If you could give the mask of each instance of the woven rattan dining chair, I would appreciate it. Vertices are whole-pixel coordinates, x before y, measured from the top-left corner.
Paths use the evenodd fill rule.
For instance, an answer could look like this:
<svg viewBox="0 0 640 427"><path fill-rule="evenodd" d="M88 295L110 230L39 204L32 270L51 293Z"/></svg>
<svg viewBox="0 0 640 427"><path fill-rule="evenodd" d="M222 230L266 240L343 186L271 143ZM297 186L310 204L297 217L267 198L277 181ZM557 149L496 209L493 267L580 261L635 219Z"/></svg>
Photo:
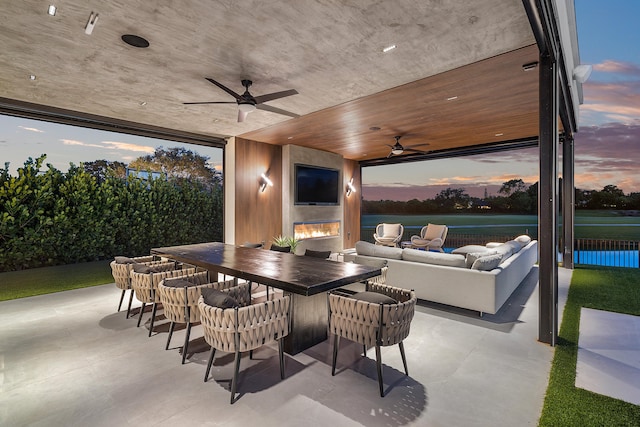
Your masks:
<svg viewBox="0 0 640 427"><path fill-rule="evenodd" d="M329 332L334 335L332 367L332 376L335 375L335 370L338 353L340 336L363 345L365 358L368 347L375 346L376 352L376 362L380 396L384 397L382 370L381 347L398 344L400 351L406 376L409 374L403 345L403 341L409 334L411 322L413 318L417 299L413 291L385 285L367 284L367 291L352 295L344 294L338 290L328 293L329 319Z"/></svg>
<svg viewBox="0 0 640 427"><path fill-rule="evenodd" d="M204 330L204 338L211 348L204 379L206 383L217 350L226 352L235 353L233 377L231 383L231 396L230 403L234 404L237 387L237 379L240 365L241 353L247 351L251 352L255 349L274 341L278 342L280 371L281 379L284 379L284 369L283 338L289 334L290 328L290 297L286 296L254 304L250 304L250 283L245 283L224 291L237 300L234 308L223 308L206 304L204 295L200 297L198 304L201 314L201 320Z"/></svg>
<svg viewBox="0 0 640 427"><path fill-rule="evenodd" d="M114 260L110 263L113 278L117 288L122 290L117 312L118 310L119 313L126 291L131 290L127 309L126 318L129 318L134 293L131 289L131 281L130 274L134 263L141 263L147 265L151 265L160 263L163 261L158 260L153 256L136 257L132 258L121 256L116 256Z"/></svg>
<svg viewBox="0 0 640 427"><path fill-rule="evenodd" d="M140 326L146 304L153 304L150 327L148 336L150 337L152 333L158 304L160 301L157 291L158 284L163 280L167 278L174 278L192 275L196 273L196 268L191 267L187 268L183 265L172 262L168 262L147 267L148 271L144 272L140 268L138 272L136 264L131 272L131 286L135 293L136 298L142 303L138 320L137 326Z"/></svg>
<svg viewBox="0 0 640 427"><path fill-rule="evenodd" d="M176 323L186 323L186 333L184 343L182 350L182 364L184 364L187 356L191 328L194 323L200 322L200 311L198 307L198 301L201 295L202 289L206 289L211 288L220 290L232 287L236 282L234 279L223 282L209 282L209 275L208 271L202 271L192 275L180 278L165 279L158 284L158 295L163 307L165 317L171 322L165 349L168 350L174 329Z"/></svg>

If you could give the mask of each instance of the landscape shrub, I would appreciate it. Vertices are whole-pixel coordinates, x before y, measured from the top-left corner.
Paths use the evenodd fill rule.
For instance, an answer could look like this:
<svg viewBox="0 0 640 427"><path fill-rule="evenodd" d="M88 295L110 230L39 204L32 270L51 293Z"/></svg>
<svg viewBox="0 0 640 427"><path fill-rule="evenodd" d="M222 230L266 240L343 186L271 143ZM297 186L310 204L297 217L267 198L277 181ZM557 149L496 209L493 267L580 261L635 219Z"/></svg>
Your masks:
<svg viewBox="0 0 640 427"><path fill-rule="evenodd" d="M14 177L8 174L8 164L0 172L0 271L9 271L46 266L107 259L117 255L134 256L148 254L152 247L222 240L222 185L206 186L196 180L159 178L148 181L132 175L125 179L109 176L102 183L82 168L71 165L67 173L63 173L49 164L44 172L39 172L45 159L44 155L34 160L29 158Z"/></svg>

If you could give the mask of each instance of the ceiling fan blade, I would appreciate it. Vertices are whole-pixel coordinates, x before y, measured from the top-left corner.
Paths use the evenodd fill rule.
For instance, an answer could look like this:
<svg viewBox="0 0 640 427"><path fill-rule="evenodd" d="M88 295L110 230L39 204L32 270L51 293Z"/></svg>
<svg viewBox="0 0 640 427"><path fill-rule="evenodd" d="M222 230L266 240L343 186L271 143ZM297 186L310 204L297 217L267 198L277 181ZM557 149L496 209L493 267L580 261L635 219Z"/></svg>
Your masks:
<svg viewBox="0 0 640 427"><path fill-rule="evenodd" d="M413 148L415 147L426 146L431 145L428 143L423 143L419 144L414 144L409 146L405 146L405 149Z"/></svg>
<svg viewBox="0 0 640 427"><path fill-rule="evenodd" d="M387 158L389 158L393 156L393 152L390 152L387 156Z"/></svg>
<svg viewBox="0 0 640 427"><path fill-rule="evenodd" d="M411 148L409 148L405 147L404 150L405 152L408 151L424 154L426 154L428 153L422 150L419 150Z"/></svg>
<svg viewBox="0 0 640 427"><path fill-rule="evenodd" d="M275 113L292 117L296 118L300 116L299 115L274 107L267 105L262 104L258 104L257 103L256 108L261 110L268 111Z"/></svg>
<svg viewBox="0 0 640 427"><path fill-rule="evenodd" d="M255 100L257 104L259 104L273 100L294 95L299 93L296 90L293 89L289 90L283 91L254 97Z"/></svg>
<svg viewBox="0 0 640 427"><path fill-rule="evenodd" d="M236 104L238 103L233 101L223 102L219 102L213 101L215 102L185 102L182 104L189 105L208 104Z"/></svg>
<svg viewBox="0 0 640 427"><path fill-rule="evenodd" d="M248 112L244 112L240 110L238 110L238 120L237 118L238 123L243 123L249 113Z"/></svg>
<svg viewBox="0 0 640 427"><path fill-rule="evenodd" d="M217 86L226 92L231 95L237 100L241 99L241 96L232 90L211 78L205 77L206 80Z"/></svg>

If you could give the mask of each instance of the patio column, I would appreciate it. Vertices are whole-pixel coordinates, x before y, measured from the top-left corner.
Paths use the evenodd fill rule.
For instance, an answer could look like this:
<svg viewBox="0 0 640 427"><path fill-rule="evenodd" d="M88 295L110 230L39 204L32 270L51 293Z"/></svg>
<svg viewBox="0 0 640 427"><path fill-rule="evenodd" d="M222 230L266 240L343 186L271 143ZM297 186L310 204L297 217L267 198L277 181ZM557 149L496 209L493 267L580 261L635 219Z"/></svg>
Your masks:
<svg viewBox="0 0 640 427"><path fill-rule="evenodd" d="M575 188L574 165L574 140L573 135L569 134L564 137L562 149L562 175L563 179L562 194L562 216L563 248L563 268L574 269L574 226L575 204Z"/></svg>
<svg viewBox="0 0 640 427"><path fill-rule="evenodd" d="M558 248L557 241L558 187L558 110L559 106L558 79L558 69L555 57L547 51L540 54L539 81L539 174L539 289L539 341L555 346L558 330L557 302L558 292L557 284L558 280L557 260Z"/></svg>

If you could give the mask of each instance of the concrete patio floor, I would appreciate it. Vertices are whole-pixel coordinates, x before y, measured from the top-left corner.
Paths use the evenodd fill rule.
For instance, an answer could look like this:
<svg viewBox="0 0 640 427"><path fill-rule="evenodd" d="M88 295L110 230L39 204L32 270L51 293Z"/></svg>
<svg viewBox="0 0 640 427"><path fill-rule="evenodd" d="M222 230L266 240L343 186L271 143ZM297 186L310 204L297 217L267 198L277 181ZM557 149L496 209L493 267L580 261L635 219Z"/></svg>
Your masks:
<svg viewBox="0 0 640 427"><path fill-rule="evenodd" d="M280 381L276 346L268 346L242 358L238 402L229 405L229 388L233 357L227 354L218 355L207 384L203 380L208 352L202 340L201 326L192 328L192 348L198 350L181 366L179 350L184 338L184 328L175 333L170 351L164 351L168 328L164 320L158 321L155 335L147 337L147 328L136 328L136 319L125 319L125 312L115 313L120 291L112 284L0 303L0 425L19 426L205 425L316 426L393 426L408 425L449 426L514 426L537 425L548 381L553 348L538 342L538 271L536 266L498 314L481 317L469 312L427 304L419 305L405 346L410 376L404 375L398 346L382 348L386 397L379 398L375 367L375 352L371 348L366 359L359 355L360 347L342 339L336 376L331 376L331 345L326 341L296 356L286 356L286 378ZM562 314L572 271L559 269L559 310Z"/></svg>

